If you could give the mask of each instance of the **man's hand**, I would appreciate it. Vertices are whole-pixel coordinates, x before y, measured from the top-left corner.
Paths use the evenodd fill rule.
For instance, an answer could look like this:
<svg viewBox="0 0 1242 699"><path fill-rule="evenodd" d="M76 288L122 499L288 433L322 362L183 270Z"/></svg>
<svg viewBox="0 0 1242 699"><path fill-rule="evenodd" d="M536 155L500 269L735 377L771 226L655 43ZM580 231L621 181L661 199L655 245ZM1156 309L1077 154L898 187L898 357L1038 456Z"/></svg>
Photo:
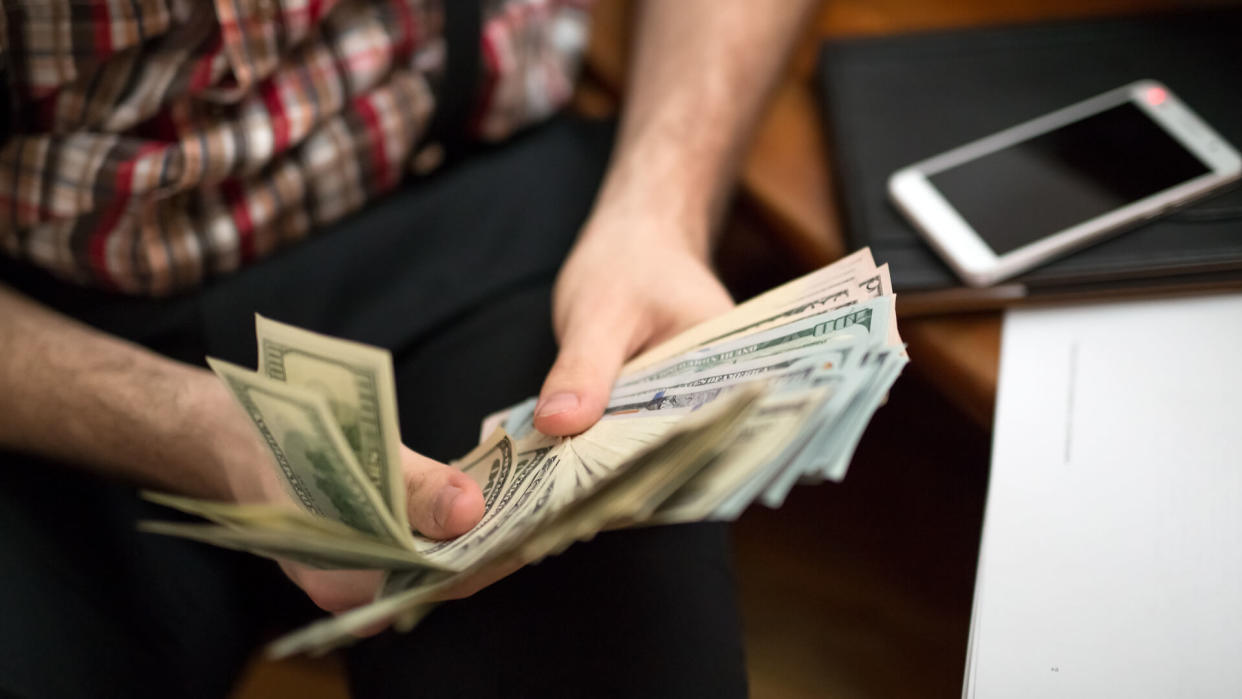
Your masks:
<svg viewBox="0 0 1242 699"><path fill-rule="evenodd" d="M205 372L199 389L202 393L202 410L213 415L211 421L226 437L213 442L219 447L214 460L224 472L231 499L242 502L292 502L271 463L271 455L254 434L246 416L215 377ZM455 537L468 531L483 517L484 501L479 485L460 471L402 446L402 466L407 496L407 515L412 527L424 536L438 539ZM282 560L280 565L287 576L304 591L317 606L329 612L340 613L371 602L379 588L383 573L371 570L321 570ZM374 634L382 630L381 626L367 631Z"/></svg>
<svg viewBox="0 0 1242 699"><path fill-rule="evenodd" d="M0 387L0 447L40 454L153 488L209 499L254 502L292 502L272 464L272 456L222 382L211 371L174 361L61 316L0 284ZM479 486L464 473L402 447L402 461L409 521L422 535L447 539L470 530L481 518L485 507ZM382 577L378 571L322 571L286 562L283 570L321 607L335 613L370 602ZM449 593L464 596L512 571L504 568Z"/></svg>
<svg viewBox="0 0 1242 699"><path fill-rule="evenodd" d="M549 435L569 435L583 432L601 417L620 368L628 358L690 326L728 310L734 302L708 266L706 248L687 242L695 239L639 214L632 216L608 215L593 217L561 271L554 290L553 321L561 351L543 386L535 415L535 427Z"/></svg>
<svg viewBox="0 0 1242 699"><path fill-rule="evenodd" d="M403 467L407 492L407 513L412 527L423 536L435 539L451 538L465 533L478 523L484 513L484 500L479 486L464 473L402 447ZM281 566L287 576L305 592L315 604L326 611L340 613L373 601L382 579L381 571L363 570L322 570L282 561ZM381 627L373 629L373 633L380 631Z"/></svg>
<svg viewBox="0 0 1242 699"><path fill-rule="evenodd" d="M708 0L679 0L675 2L643 2L638 9L627 93L617 140L592 216L558 278L553 306L554 325L562 350L541 391L535 415L535 428L550 435L576 434L590 427L603 413L612 384L625 359L689 326L727 310L733 302L707 266L710 235L723 212L737 167L761 106L792 44L791 40L815 4L814 0L778 3Z"/></svg>
<svg viewBox="0 0 1242 699"><path fill-rule="evenodd" d="M209 371L165 358L137 345L107 335L45 308L0 284L0 436L1 448L35 453L154 488L208 499L254 502L291 502L280 482L271 457L242 410L219 379ZM402 459L409 521L422 535L446 539L466 532L480 520L485 505L478 485L459 471L403 448ZM285 572L322 608L338 612L371 601L382 575L375 571L321 571L286 563Z"/></svg>

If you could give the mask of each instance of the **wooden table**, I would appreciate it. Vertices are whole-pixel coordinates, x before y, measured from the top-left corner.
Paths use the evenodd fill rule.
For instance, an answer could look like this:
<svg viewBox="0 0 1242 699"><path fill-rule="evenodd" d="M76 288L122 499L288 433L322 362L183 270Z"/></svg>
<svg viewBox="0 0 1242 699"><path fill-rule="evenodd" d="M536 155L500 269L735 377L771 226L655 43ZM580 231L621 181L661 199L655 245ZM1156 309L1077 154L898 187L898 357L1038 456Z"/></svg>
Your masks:
<svg viewBox="0 0 1242 699"><path fill-rule="evenodd" d="M740 194L761 213L773 236L806 271L836 260L848 251L836 200L812 84L818 47L823 39L891 34L916 31L1125 13L1175 7L1175 0L870 0L829 0L820 9L804 34L764 116L741 175ZM1000 313L988 312L905 319L900 325L903 337L909 342L912 365L981 425L990 427L996 391L1000 340ZM626 0L604 0L595 9L595 25L587 62L591 73L600 83L615 91L623 82L629 22ZM588 89L582 102L598 105Z"/></svg>

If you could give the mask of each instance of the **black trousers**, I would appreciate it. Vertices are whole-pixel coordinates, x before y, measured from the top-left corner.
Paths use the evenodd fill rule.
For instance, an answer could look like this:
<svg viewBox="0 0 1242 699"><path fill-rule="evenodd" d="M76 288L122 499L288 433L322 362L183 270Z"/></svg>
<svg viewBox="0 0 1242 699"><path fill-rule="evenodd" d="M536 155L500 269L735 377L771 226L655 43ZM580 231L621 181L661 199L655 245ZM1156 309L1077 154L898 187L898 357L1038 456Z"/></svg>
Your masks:
<svg viewBox="0 0 1242 699"><path fill-rule="evenodd" d="M458 456L475 444L480 416L536 393L556 353L549 317L551 282L594 197L611 142L608 126L561 118L495 150L482 152L427 180L414 183L328 231L192 294L157 300L129 298L78 289L11 262L0 263L0 278L65 313L184 361L201 364L206 353L254 367L253 313L390 348L394 354L403 441L416 450L442 460ZM221 697L260 641L323 615L267 560L134 531L135 519L170 514L135 498L135 488L24 455L0 453L0 694L28 697ZM468 599L442 605L410 634L385 633L347 650L351 687L359 697L739 696L745 693L745 674L726 530L720 525L694 525L611 532L515 574Z"/></svg>

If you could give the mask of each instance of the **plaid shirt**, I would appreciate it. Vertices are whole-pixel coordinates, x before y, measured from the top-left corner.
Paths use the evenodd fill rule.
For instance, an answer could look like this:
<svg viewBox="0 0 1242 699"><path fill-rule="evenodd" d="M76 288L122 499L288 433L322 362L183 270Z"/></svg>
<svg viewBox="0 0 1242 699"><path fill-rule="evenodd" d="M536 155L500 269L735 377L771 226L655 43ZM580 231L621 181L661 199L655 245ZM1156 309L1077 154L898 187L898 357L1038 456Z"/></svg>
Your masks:
<svg viewBox="0 0 1242 699"><path fill-rule="evenodd" d="M0 0L0 49L7 65L16 130L0 147L0 249L69 279L127 293L159 295L192 286L262 257L355 210L398 185L406 171L435 168L436 152L419 144L436 107L435 88L445 66L444 3L463 0ZM586 0L472 0L482 2L481 74L471 129L475 137L492 141L552 112L569 98L577 59L586 42Z"/></svg>

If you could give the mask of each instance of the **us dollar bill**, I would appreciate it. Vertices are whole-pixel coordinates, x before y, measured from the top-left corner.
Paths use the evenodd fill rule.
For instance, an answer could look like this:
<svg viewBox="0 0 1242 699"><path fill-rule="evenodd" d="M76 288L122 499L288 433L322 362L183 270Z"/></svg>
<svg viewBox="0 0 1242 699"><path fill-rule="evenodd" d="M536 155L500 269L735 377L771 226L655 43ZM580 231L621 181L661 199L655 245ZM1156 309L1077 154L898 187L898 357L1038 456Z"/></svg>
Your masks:
<svg viewBox="0 0 1242 699"><path fill-rule="evenodd" d="M765 396L742 424L724 453L679 488L661 504L647 522L654 524L664 524L694 522L710 518L714 510L749 478L756 464L780 458L780 453L796 436L819 405L830 397L829 389L822 388Z"/></svg>
<svg viewBox="0 0 1242 699"><path fill-rule="evenodd" d="M274 531L262 528L239 528L209 524L156 521L142 521L137 525L141 531L185 538L226 548L244 551L277 560L293 561L313 568L332 569L373 569L390 570L423 569L452 573L451 569L420 554L386 542L354 537L336 537L322 532Z"/></svg>
<svg viewBox="0 0 1242 699"><path fill-rule="evenodd" d="M863 270L858 270L859 274L851 274L819 288L811 288L808 295L786 306L772 309L765 315L761 315L742 324L700 342L697 346L703 346L754 333L809 316L843 308L869 299L892 294L887 263L862 275Z"/></svg>
<svg viewBox="0 0 1242 699"><path fill-rule="evenodd" d="M297 509L276 505L208 503L169 496L154 497L162 504L208 519L212 524L144 523L142 528L323 568L379 568L387 572L380 596L373 604L305 628L274 645L276 654L328 648L348 640L350 633L384 620L408 628L463 582L494 580L495 576L559 551L602 530L630 525L734 518L755 501L778 505L795 482L840 477L870 418L905 363L887 271L862 250L842 262L767 293L668 341L628 365L613 391L604 418L579 436L550 438L534 430L535 397L487 417L478 447L453 464L477 483L485 499L482 519L462 536L440 541L412 534L406 520L391 359L385 351L325 337L258 317L259 373L214 361L212 365L245 410L272 454L276 471Z"/></svg>
<svg viewBox="0 0 1242 699"><path fill-rule="evenodd" d="M244 410L272 455L280 477L291 497L310 513L338 521L371 537L409 548L411 544L410 530L395 521L376 489L363 473L334 419L326 399L312 390L272 379L221 360L209 358L208 363Z"/></svg>
<svg viewBox="0 0 1242 699"><path fill-rule="evenodd" d="M500 548L512 537L538 523L554 504L553 496L557 490L557 479L564 475L560 466L564 454L563 441L551 440L522 449L502 430L498 430L492 437L458 462L460 468L479 483L483 492L485 511L480 521L469 531L454 539L435 542L426 549L425 553L456 568L466 568Z"/></svg>
<svg viewBox="0 0 1242 699"><path fill-rule="evenodd" d="M145 491L140 494L145 500L189 514L195 515L232 529L258 531L265 531L273 533L318 534L336 538L347 538L375 543L379 543L341 522L329 519L298 508L292 502L284 503L269 502L255 503L245 503L210 501L164 493Z"/></svg>
<svg viewBox="0 0 1242 699"><path fill-rule="evenodd" d="M711 367L705 371L683 373L660 380L631 386L615 391L605 410L605 418L651 411L666 411L679 409L690 409L715 399L724 391L746 384L767 382L775 386L793 385L797 387L804 387L815 380L813 374L842 367L849 367L851 356L857 356L861 346L855 341L835 345L829 342L824 344L804 345L779 354L748 361Z"/></svg>
<svg viewBox="0 0 1242 699"><path fill-rule="evenodd" d="M326 399L332 414L358 464L387 507L394 520L405 529L409 528L404 480L401 464L401 447L391 355L385 350L311 332L256 315L256 329L259 362L258 373L269 378L313 390Z"/></svg>
<svg viewBox="0 0 1242 699"><path fill-rule="evenodd" d="M509 532L502 545L493 546L484 554L473 556L468 567L448 577L430 578L414 575L415 585L403 591L395 591L367 606L313 624L281 638L267 647L268 656L281 657L303 652L322 652L352 640L352 633L378 622L395 621L407 613L421 614L444 593L462 581L494 569L534 562L560 551L572 543L592 537L601 529L644 520L656 505L692 477L728 444L728 435L735 431L755 407L759 391L741 391L701 413L686 419L662 441L640 452L602 479L592 489L564 506L543 511L537 526L525 526ZM546 464L549 451L533 456L527 469L539 469ZM545 488L521 488L521 492L548 493ZM492 464L501 461L492 455Z"/></svg>
<svg viewBox="0 0 1242 699"><path fill-rule="evenodd" d="M630 360L623 369L623 375L636 374L669 358L728 337L754 332L774 321L773 316L792 321L784 312L791 307L821 299L830 304L847 305L858 300L852 291L857 287L855 280L874 276L877 269L869 249L863 248L830 265L751 298L723 314L687 329Z"/></svg>
<svg viewBox="0 0 1242 699"><path fill-rule="evenodd" d="M634 376L623 377L618 383L619 389L692 371L703 371L726 363L757 359L811 345L820 345L848 334L855 334L861 339L888 330L888 314L892 312L892 297L886 296L821 315L817 315L776 327L766 331L718 345L710 345L688 354L668 360Z"/></svg>

